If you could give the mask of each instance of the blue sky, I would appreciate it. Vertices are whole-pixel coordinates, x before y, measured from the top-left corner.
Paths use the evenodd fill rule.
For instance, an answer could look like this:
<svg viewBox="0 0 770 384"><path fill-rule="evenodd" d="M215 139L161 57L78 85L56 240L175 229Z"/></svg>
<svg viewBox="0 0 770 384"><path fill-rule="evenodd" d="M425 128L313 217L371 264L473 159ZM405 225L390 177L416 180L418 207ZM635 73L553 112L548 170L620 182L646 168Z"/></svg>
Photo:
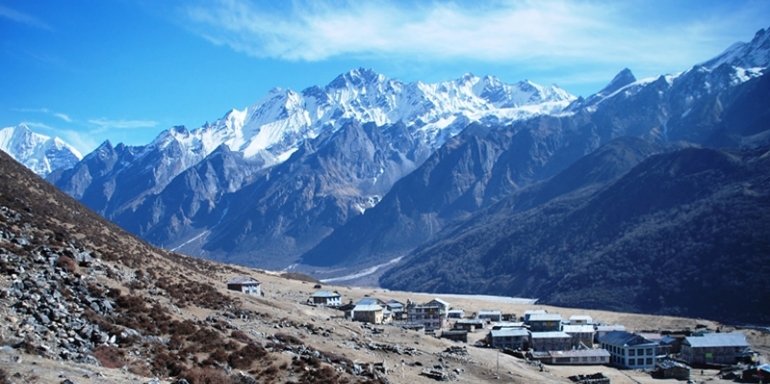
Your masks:
<svg viewBox="0 0 770 384"><path fill-rule="evenodd" d="M270 88L281 87L299 91L311 85L325 85L339 74L358 67L372 68L383 75L405 81L437 82L458 78L468 71L480 76L490 74L510 83L526 79L545 85L554 83L574 94L586 96L599 90L619 71L628 66L638 78L678 72L718 54L736 41L749 41L759 29L770 27L770 2L765 0L697 1L652 0L646 1L430 1L212 0L208 1L98 0L0 0L0 128L25 122L36 132L65 139L85 154L107 139L134 145L148 144L159 132L177 124L193 129L220 117L233 108L241 109L258 101Z"/></svg>

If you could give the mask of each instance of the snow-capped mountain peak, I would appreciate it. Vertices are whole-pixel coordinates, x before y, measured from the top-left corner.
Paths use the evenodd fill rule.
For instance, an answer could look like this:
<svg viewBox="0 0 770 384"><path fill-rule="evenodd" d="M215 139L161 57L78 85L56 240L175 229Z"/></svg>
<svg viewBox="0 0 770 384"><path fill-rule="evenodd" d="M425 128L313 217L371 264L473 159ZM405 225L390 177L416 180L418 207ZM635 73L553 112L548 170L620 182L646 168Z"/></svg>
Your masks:
<svg viewBox="0 0 770 384"><path fill-rule="evenodd" d="M57 137L53 138L32 132L24 123L14 127L7 127L0 130L0 148L12 157L42 177L46 176L54 170L71 168L82 159L81 152Z"/></svg>
<svg viewBox="0 0 770 384"><path fill-rule="evenodd" d="M713 69L725 63L734 67L747 68L763 68L770 65L770 29L760 29L749 43L741 42L733 44L722 53L716 57L702 64L700 64L708 68Z"/></svg>
<svg viewBox="0 0 770 384"><path fill-rule="evenodd" d="M419 82L405 84L399 80L389 78L370 69L360 68L339 75L325 87L311 86L298 93L290 89L274 88L255 104L243 110L234 109L212 124L206 124L192 131L175 128L158 136L153 146L165 147L172 139L195 154L190 160L205 157L223 143L233 151L242 153L244 157L258 159L268 166L281 162L290 156L304 140L315 138L325 129L337 130L345 121L354 120L384 125L400 121L416 130L424 130L431 147L436 148L444 143L442 138L452 137L438 134L460 115L471 121L478 121L489 115L496 115L499 121L509 121L539 113L548 113L566 106L575 97L555 86L544 87L528 81L507 84L492 76L481 78L469 73L456 80L430 84ZM535 106L547 103L547 109L541 111ZM526 105L527 111L510 112Z"/></svg>

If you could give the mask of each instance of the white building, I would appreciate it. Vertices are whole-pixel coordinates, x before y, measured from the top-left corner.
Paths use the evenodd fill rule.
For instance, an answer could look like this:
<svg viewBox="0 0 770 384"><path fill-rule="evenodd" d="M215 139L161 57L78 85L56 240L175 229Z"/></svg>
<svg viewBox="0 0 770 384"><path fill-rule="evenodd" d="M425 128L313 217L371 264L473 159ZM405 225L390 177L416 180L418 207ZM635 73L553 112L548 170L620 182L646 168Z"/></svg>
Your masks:
<svg viewBox="0 0 770 384"><path fill-rule="evenodd" d="M569 324L572 325L588 325L593 324L593 320L591 316L587 315L572 315L569 319Z"/></svg>
<svg viewBox="0 0 770 384"><path fill-rule="evenodd" d="M630 333L625 331L612 331L600 337L599 340L601 347L610 353L610 363L615 366L632 369L655 369L656 363L656 351L657 343L651 341L639 335Z"/></svg>
<svg viewBox="0 0 770 384"><path fill-rule="evenodd" d="M498 322L502 321L502 311L500 310L480 310L477 314L476 318L480 319L493 322Z"/></svg>

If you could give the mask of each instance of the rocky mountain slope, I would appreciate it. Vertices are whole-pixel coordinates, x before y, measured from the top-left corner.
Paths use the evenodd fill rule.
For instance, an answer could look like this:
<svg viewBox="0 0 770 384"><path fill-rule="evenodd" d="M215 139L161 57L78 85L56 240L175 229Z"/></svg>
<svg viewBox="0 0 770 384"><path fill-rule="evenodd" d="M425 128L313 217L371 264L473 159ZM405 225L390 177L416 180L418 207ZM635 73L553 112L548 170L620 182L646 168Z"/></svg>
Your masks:
<svg viewBox="0 0 770 384"><path fill-rule="evenodd" d="M770 251L767 235L770 231L770 147L733 151L687 148L646 157L659 149L637 152L639 145L626 140L609 144L532 191L525 190L479 212L470 219L447 229L385 274L381 280L383 286L395 289L405 288L439 292L481 292L539 298L542 303L663 314L684 314L744 323L768 323L770 312L763 309L761 303L770 293L763 281L770 277L770 270L763 267ZM629 160L628 165L639 162L628 171L603 169L606 156ZM577 182L571 190L558 191L555 198L530 208L532 199L549 195L546 191L563 187L569 179ZM606 173L613 181L607 183L590 176Z"/></svg>
<svg viewBox="0 0 770 384"><path fill-rule="evenodd" d="M157 249L135 238L56 189L5 154L0 152L0 172L4 181L0 187L0 304L4 320L0 329L0 341L23 352L90 367L94 380L111 383L102 372L101 379L94 371L118 368L146 380L152 377L184 379L189 383L230 383L285 382L289 377L298 382L384 382L378 374L366 372L347 358L302 342L287 329L280 333L276 328L311 329L302 316L291 316L283 303L273 303L257 298L246 304L243 297L225 293L222 282L235 275L254 273ZM285 358L287 350L296 358ZM311 328L320 332L325 327Z"/></svg>
<svg viewBox="0 0 770 384"><path fill-rule="evenodd" d="M768 143L767 117L770 112L768 77L758 70L732 67L724 63L713 69L697 66L678 75L662 76L655 79L636 80L629 70L623 70L603 90L588 98L575 101L568 109L573 112L555 116L541 116L516 122L508 126L471 127L441 148L417 170L399 181L377 207L340 228L303 256L302 263L311 265L303 270L316 271L318 266L338 268L358 260L374 264L401 257L432 237L448 224L460 221L469 214L489 206L526 186L552 177L608 141L625 136L639 137L653 143L667 144L671 150L685 143L716 147L756 146ZM329 276L335 277L347 272L343 271ZM741 78L749 72L753 77Z"/></svg>
<svg viewBox="0 0 770 384"><path fill-rule="evenodd" d="M506 84L491 76L480 78L469 74L457 80L433 84L403 83L363 68L339 76L325 87L310 87L299 93L289 90L275 89L257 103L243 111L231 110L221 119L191 131L181 126L168 130L147 146L135 147L105 143L72 169L49 177L59 188L111 220L156 244L193 254L219 258L225 254L255 266L276 256L291 261L346 220L347 216L372 206L389 190L393 183L416 168L437 148L472 121L512 121L541 114L561 111L574 97L555 86L545 87L526 81L515 84ZM172 180L210 156L220 145L241 156L245 165L237 178L255 182L253 189L270 182L270 191L290 189L295 181L283 177L259 183L260 174L288 161L304 162L312 156L325 159L313 167L313 172L325 179L323 189L305 196L309 200L296 204L287 204L283 198L260 200L259 205L278 204L252 208L244 207L244 211L269 211L270 215L259 218L261 227L253 235L271 235L250 239L236 252L231 244L223 248L212 232L221 218L190 217L179 211L167 211L159 201L174 200L183 181ZM191 203L195 205L214 204L212 211L225 212L231 198L221 199L232 189L216 191L217 198ZM265 257L248 261L254 239L265 247ZM328 213L314 212L315 200L331 199L319 210L330 209ZM312 216L337 216L333 220L315 225ZM283 223L288 214L305 222L295 225Z"/></svg>
<svg viewBox="0 0 770 384"><path fill-rule="evenodd" d="M17 126L0 129L0 149L16 160L20 162L37 174L44 177L57 170L71 168L82 159L82 155L74 148L57 137L53 138L33 132L23 123Z"/></svg>

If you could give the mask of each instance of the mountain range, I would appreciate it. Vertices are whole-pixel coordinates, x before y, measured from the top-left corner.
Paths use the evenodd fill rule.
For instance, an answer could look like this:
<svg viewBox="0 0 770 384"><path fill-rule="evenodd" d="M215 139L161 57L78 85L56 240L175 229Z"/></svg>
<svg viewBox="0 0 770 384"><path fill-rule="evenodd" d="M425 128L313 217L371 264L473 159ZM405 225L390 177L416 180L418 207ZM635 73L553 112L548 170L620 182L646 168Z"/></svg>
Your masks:
<svg viewBox="0 0 770 384"><path fill-rule="evenodd" d="M324 279L350 281L350 276L401 289L531 296L544 302L657 313L695 314L739 321L754 321L752 314L738 309L755 305L751 296L718 305L703 298L696 300L697 293L717 282L721 298L748 290L763 299L770 293L753 282L767 280L767 272L748 264L768 260L768 199L766 155L770 139L770 33L761 29L749 43L736 43L720 55L679 73L638 80L629 69L623 69L606 87L593 95L577 98L555 86L545 87L526 81L508 85L491 76L466 75L456 80L433 84L403 83L366 69L352 70L322 87L310 87L299 93L277 88L246 110L231 110L220 119L191 131L178 126L161 133L150 145L134 147L106 142L73 166L50 172L48 180L98 213L151 243L193 255L251 266L302 271ZM770 321L770 312L753 312L761 321ZM722 273L726 264L746 272ZM655 266L666 266L667 275L658 275Z"/></svg>

